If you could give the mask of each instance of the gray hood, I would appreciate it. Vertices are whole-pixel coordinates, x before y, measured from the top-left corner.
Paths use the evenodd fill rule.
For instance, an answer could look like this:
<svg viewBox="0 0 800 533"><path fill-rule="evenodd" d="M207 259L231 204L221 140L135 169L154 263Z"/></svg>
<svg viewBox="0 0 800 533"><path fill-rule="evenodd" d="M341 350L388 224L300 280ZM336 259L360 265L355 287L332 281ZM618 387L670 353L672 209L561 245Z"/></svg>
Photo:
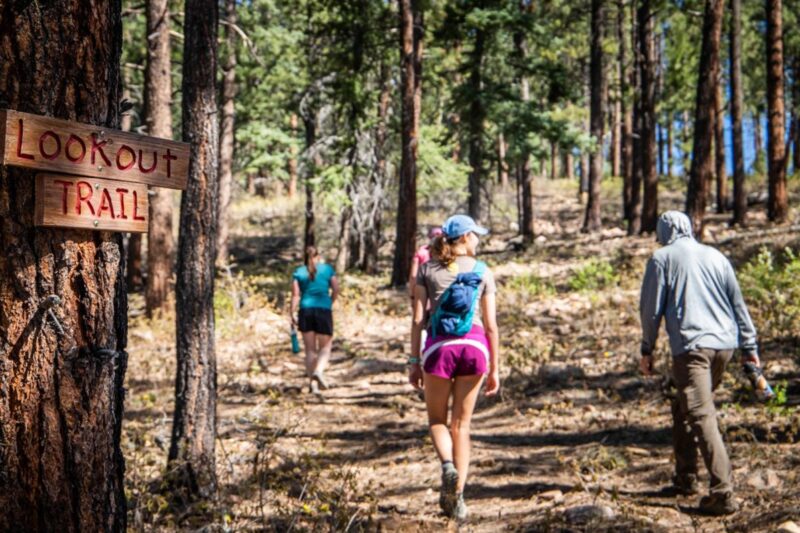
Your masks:
<svg viewBox="0 0 800 533"><path fill-rule="evenodd" d="M656 231L658 242L665 246L671 244L677 240L684 237L693 238L691 222L688 216L682 212L672 210L664 213L658 219Z"/></svg>

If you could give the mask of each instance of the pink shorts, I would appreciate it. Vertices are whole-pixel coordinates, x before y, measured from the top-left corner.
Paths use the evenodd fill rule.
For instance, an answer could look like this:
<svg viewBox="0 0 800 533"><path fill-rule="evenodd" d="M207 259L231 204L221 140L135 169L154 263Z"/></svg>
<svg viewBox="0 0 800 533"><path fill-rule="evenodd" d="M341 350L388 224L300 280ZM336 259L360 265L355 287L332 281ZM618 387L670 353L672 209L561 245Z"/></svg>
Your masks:
<svg viewBox="0 0 800 533"><path fill-rule="evenodd" d="M457 376L479 375L487 373L489 365L489 343L483 328L474 324L469 333L462 337L441 335L435 338L428 337L425 343L422 356L422 366L426 373L447 379L451 379Z"/></svg>

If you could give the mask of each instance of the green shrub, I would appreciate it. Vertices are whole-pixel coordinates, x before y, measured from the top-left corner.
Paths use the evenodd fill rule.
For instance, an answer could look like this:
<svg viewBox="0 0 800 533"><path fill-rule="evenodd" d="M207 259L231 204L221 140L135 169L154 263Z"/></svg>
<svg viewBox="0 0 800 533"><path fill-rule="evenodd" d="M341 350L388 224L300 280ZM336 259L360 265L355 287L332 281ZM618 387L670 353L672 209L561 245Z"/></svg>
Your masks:
<svg viewBox="0 0 800 533"><path fill-rule="evenodd" d="M603 289L607 287L619 285L620 277L615 268L606 260L592 259L573 272L568 281L568 285L572 291L593 291Z"/></svg>
<svg viewBox="0 0 800 533"><path fill-rule="evenodd" d="M544 296L549 296L555 294L555 288L551 282L531 273L511 277L507 283L507 288L512 292L517 293L525 299L533 299Z"/></svg>
<svg viewBox="0 0 800 533"><path fill-rule="evenodd" d="M758 255L740 270L739 279L743 294L759 330L763 336L777 338L793 337L800 328L800 256L788 247L777 259L770 250L763 248Z"/></svg>

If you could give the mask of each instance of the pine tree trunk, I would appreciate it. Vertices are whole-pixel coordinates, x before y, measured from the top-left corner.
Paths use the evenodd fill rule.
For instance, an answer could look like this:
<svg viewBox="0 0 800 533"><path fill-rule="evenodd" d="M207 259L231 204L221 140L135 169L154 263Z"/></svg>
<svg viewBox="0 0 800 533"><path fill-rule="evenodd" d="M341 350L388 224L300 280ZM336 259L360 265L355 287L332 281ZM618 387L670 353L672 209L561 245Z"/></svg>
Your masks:
<svg viewBox="0 0 800 533"><path fill-rule="evenodd" d="M571 181L574 177L574 160L573 155L571 151L568 150L564 152L562 171L562 176L567 179Z"/></svg>
<svg viewBox="0 0 800 533"><path fill-rule="evenodd" d="M289 198L294 198L297 191L298 170L297 155L297 149L293 144L290 148L290 155L287 164L287 170L289 175L289 179L287 192ZM295 138L297 134L298 122L298 117L296 113L291 113L290 118L290 127L292 138Z"/></svg>
<svg viewBox="0 0 800 533"><path fill-rule="evenodd" d="M657 175L662 176L666 174L665 169L666 164L665 157L665 150L666 142L665 129L662 124L657 124L657 166L658 170Z"/></svg>
<svg viewBox="0 0 800 533"><path fill-rule="evenodd" d="M636 235L640 233L641 227L641 216L642 210L641 199L643 175L642 150L642 139L641 135L643 122L641 73L642 53L640 44L637 15L637 4L634 0L631 4L631 37L633 56L633 66L631 75L633 92L632 139L631 144L632 148L631 169L630 200L629 214L627 230L628 235Z"/></svg>
<svg viewBox="0 0 800 533"><path fill-rule="evenodd" d="M730 55L731 110L732 118L732 150L734 174L734 212L732 223L741 226L746 226L747 208L747 194L745 184L745 176L742 123L743 105L742 73L741 68L741 0L731 0L731 25L729 37Z"/></svg>
<svg viewBox="0 0 800 533"><path fill-rule="evenodd" d="M583 227L583 231L590 232L598 230L602 227L600 197L600 187L603 169L602 144L603 140L604 120L603 98L605 87L605 76L603 52L604 12L602 0L591 0L591 35L590 58L590 132L596 143L590 155L589 184L589 194Z"/></svg>
<svg viewBox="0 0 800 533"><path fill-rule="evenodd" d="M508 190L509 183L508 172L508 166L506 158L507 144L502 133L499 133L497 139L498 172L498 181L504 191Z"/></svg>
<svg viewBox="0 0 800 533"><path fill-rule="evenodd" d="M216 249L217 247L216 264L225 266L229 261L229 218L228 214L231 198L233 178L234 139L236 83L236 33L233 27L237 23L236 0L224 0L225 12L225 22L224 29L226 48L226 55L222 78L221 101L219 164L219 210Z"/></svg>
<svg viewBox="0 0 800 533"><path fill-rule="evenodd" d="M479 220L481 216L481 193L483 177L483 144L485 112L481 98L485 39L485 30L479 27L475 32L475 40L471 60L469 84L472 100L469 107L468 123L469 131L469 155L468 160L471 168L468 184L469 193L468 204L468 213L474 219Z"/></svg>
<svg viewBox="0 0 800 533"><path fill-rule="evenodd" d="M681 137L682 149L682 171L684 176L688 178L691 163L690 156L691 129L689 111L685 110L682 113L682 133Z"/></svg>
<svg viewBox="0 0 800 533"><path fill-rule="evenodd" d="M124 459L120 447L126 363L127 309L122 233L34 228L34 170L0 166L0 339L0 531L125 531ZM120 127L119 103L121 94L120 61L122 42L121 6L118 1L98 3L66 0L48 3L0 2L0 101L3 107L115 129ZM47 312L51 295L61 300ZM60 334L55 316L64 331Z"/></svg>
<svg viewBox="0 0 800 533"><path fill-rule="evenodd" d="M128 239L127 250L127 266L126 283L129 291L134 292L142 288L144 280L142 267L143 263L142 246L142 233L131 233Z"/></svg>
<svg viewBox="0 0 800 533"><path fill-rule="evenodd" d="M307 169L307 175L305 178L305 192L306 200L305 204L304 245L304 249L310 246L315 246L315 228L314 195L313 180L320 162L318 156L310 155L306 163ZM316 142L316 111L309 116L304 117L305 143L307 152L312 151Z"/></svg>
<svg viewBox="0 0 800 533"><path fill-rule="evenodd" d="M617 37L619 45L618 66L620 85L620 112L622 116L621 145L620 157L621 161L621 173L623 185L623 216L626 221L630 221L631 213L633 162L633 106L629 103L632 99L631 87L632 85L631 70L628 66L628 53L629 35L625 31L625 0L618 0L617 7Z"/></svg>
<svg viewBox="0 0 800 533"><path fill-rule="evenodd" d="M612 108L611 131L611 167L612 175L616 177L620 176L621 172L621 104L619 95L616 95Z"/></svg>
<svg viewBox="0 0 800 533"><path fill-rule="evenodd" d="M527 147L523 147L517 172L518 172L521 193L520 198L520 230L525 246L533 243L535 235L534 218L534 183L531 165L531 157ZM515 47L521 64L525 63L528 53L526 36L522 31L514 34ZM530 102L530 83L528 77L523 73L520 77L520 100L524 103ZM524 12L531 9L531 5L524 0L520 0L519 5L520 11Z"/></svg>
<svg viewBox="0 0 800 533"><path fill-rule="evenodd" d="M692 221L694 232L698 239L703 239L704 219L709 184L714 171L714 161L712 155L712 141L714 137L713 111L716 104L716 89L719 73L719 62L720 43L724 5L724 0L706 0L703 28L703 37L699 68L699 75L696 96L693 151L686 206L686 210Z"/></svg>
<svg viewBox="0 0 800 533"><path fill-rule="evenodd" d="M673 142L673 124L672 122L673 118L671 114L667 112L666 117L666 148L667 152L666 157L666 175L671 178L673 175L673 151L674 147Z"/></svg>
<svg viewBox="0 0 800 533"><path fill-rule="evenodd" d="M728 200L728 191L724 141L724 126L725 110L723 90L723 80L719 78L716 89L715 108L715 113L714 117L715 121L715 170L717 185L717 214L723 214L727 210Z"/></svg>
<svg viewBox="0 0 800 533"><path fill-rule="evenodd" d="M373 201L372 210L370 217L370 226L365 233L361 266L361 270L368 274L377 274L378 268L379 250L382 242L383 214L385 204L384 195L384 188L387 181L386 146L392 86L389 81L389 68L382 63L380 71L381 75L381 91L378 102L378 121L375 133L375 169L371 176L371 187L373 196L378 196Z"/></svg>
<svg viewBox="0 0 800 533"><path fill-rule="evenodd" d="M149 135L162 138L173 139L171 105L172 94L170 51L170 14L167 0L148 0L146 5L148 42L147 63L145 74L145 121ZM153 187L150 196L150 223L148 241L147 277L145 289L146 314L150 318L164 309L167 304L173 270L173 194L172 190Z"/></svg>
<svg viewBox="0 0 800 533"><path fill-rule="evenodd" d="M768 113L768 181L769 185L768 206L768 217L770 221L781 223L786 220L788 213L788 197L786 180L785 149L784 141L785 131L783 48L782 13L782 0L766 0L767 12L767 91Z"/></svg>
<svg viewBox="0 0 800 533"><path fill-rule="evenodd" d="M550 160L550 179L555 180L559 175L559 152L557 143L551 141Z"/></svg>
<svg viewBox="0 0 800 533"><path fill-rule="evenodd" d="M215 447L217 374L216 370L214 306L214 267L216 256L219 182L218 178L219 126L216 93L218 8L216 0L186 0L184 19L184 63L182 91L183 140L191 143L191 158L187 188L182 195L176 292L176 309L177 369L175 395L175 410L169 454L169 471L174 486L185 491L187 497L211 498L216 491Z"/></svg>
<svg viewBox="0 0 800 533"><path fill-rule="evenodd" d="M415 127L417 113L416 109L415 74L416 59L414 55L414 6L412 0L399 0L401 86L401 160L399 172L398 203L396 225L396 241L391 282L394 287L402 287L407 284L412 260L416 245L417 217L416 194L418 131Z"/></svg>
<svg viewBox="0 0 800 533"><path fill-rule="evenodd" d="M755 157L752 169L757 173L765 173L765 157L763 145L763 134L761 117L763 113L763 109L762 106L757 106L752 118L753 122L753 141L755 153Z"/></svg>
<svg viewBox="0 0 800 533"><path fill-rule="evenodd" d="M638 27L641 55L640 69L642 104L642 126L640 131L643 192L643 199L641 231L646 233L655 232L658 215L658 175L657 171L656 114L657 63L654 30L654 14L652 9L651 0L641 0L638 9Z"/></svg>

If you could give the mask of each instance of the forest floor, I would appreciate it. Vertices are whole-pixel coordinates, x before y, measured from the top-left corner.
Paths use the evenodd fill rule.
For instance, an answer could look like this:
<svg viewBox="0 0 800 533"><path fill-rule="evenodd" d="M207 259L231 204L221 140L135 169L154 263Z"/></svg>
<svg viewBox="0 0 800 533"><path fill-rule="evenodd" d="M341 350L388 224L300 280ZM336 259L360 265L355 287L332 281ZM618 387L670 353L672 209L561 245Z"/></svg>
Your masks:
<svg viewBox="0 0 800 533"><path fill-rule="evenodd" d="M404 363L409 351L409 303L406 294L387 288L388 276L340 275L343 294L335 309L336 336L329 375L333 386L319 397L308 393L302 357L290 353L287 307L290 271L299 262L302 207L296 202L242 199L234 210L234 268L219 279L217 300L218 422L217 460L219 491L218 501L180 508L161 488L170 433L174 388L174 340L172 316L150 321L141 316L141 298L132 298L126 413L123 426L130 528L146 530L388 531L773 531L786 520L800 521L800 455L795 440L799 437L800 353L794 337L761 336L767 375L786 392L786 400L766 407L752 400L734 364L717 395L720 423L729 446L741 511L727 518L709 518L697 512L697 497L671 497L662 492L672 476L669 393L665 384L669 361L663 330L657 353L659 376L645 379L638 374L638 291L645 261L656 246L653 236L627 238L617 218L616 185L605 188L607 229L595 235L581 235L582 210L571 182L541 182L537 194L537 244L528 251L517 251L502 209L493 210L493 234L482 246L483 256L497 275L502 354L502 394L495 398L480 397L472 428L473 460L465 496L471 516L460 528L440 515L438 506L439 468L428 434L423 400L408 386ZM712 216L708 235L739 267L751 259L763 244L779 250L799 237L789 229L763 234L763 215L755 215L752 226L742 235L726 228L723 217ZM681 196L664 191L661 208L680 207ZM424 213L424 221L433 222L437 213ZM336 227L323 220L320 228Z"/></svg>

